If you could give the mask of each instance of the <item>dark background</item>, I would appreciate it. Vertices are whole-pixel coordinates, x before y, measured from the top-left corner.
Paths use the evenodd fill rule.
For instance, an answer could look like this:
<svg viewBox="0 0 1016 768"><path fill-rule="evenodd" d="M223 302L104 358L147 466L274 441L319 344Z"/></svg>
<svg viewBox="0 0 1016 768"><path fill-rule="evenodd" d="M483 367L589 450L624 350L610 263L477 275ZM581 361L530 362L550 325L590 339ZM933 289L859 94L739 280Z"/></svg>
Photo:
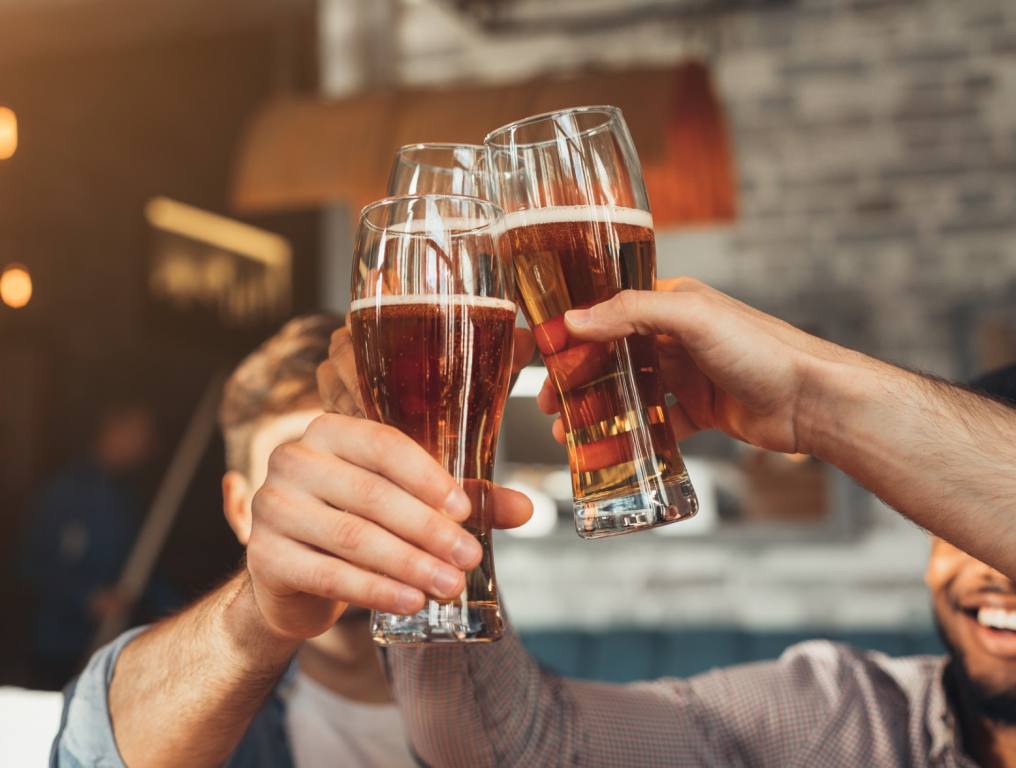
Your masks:
<svg viewBox="0 0 1016 768"><path fill-rule="evenodd" d="M35 288L31 303L19 311L0 306L0 539L5 553L0 566L0 614L7 629L26 626L29 600L15 577L20 526L27 502L45 477L83 450L97 406L114 397L141 398L157 413L160 451L153 467L163 467L212 371L230 365L275 328L224 331L210 316L182 313L151 304L146 287L151 234L141 212L147 199L160 194L213 211L228 212L226 202L234 151L247 117L278 87L279 35L311 34L310 23L294 3L295 14L281 22L275 18L221 26L110 39L87 31L106 29L101 19L83 16L76 47L54 42L29 48L16 42L49 27L58 38L77 17L65 14L0 26L0 102L16 110L20 143L15 157L0 164L0 262L18 261L29 267ZM162 571L184 596L197 595L238 563L240 549L222 520L218 488L223 467L220 441L210 447L163 556ZM294 247L295 312L313 308L319 218L312 212L292 212L252 222L286 236ZM0 682L22 682L25 632L0 632ZM286 87L314 86L313 45L297 50ZM142 478L143 493L151 495L160 473L155 469Z"/></svg>

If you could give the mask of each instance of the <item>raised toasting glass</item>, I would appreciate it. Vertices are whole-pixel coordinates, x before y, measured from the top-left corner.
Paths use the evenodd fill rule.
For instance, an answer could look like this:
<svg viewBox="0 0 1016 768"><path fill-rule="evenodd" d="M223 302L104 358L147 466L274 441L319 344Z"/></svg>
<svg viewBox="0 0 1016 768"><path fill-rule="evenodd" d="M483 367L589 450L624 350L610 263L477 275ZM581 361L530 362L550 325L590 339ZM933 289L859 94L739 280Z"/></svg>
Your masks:
<svg viewBox="0 0 1016 768"><path fill-rule="evenodd" d="M502 636L503 622L492 559L490 489L497 437L508 392L516 311L512 270L498 255L496 237L501 211L489 201L459 196L428 195L386 198L362 210L355 249L350 324L360 387L369 418L395 427L416 440L463 486L474 508L465 526L483 547L481 564L466 574L466 589L455 600L429 599L423 611L411 616L375 613L371 627L378 644L493 641Z"/></svg>
<svg viewBox="0 0 1016 768"><path fill-rule="evenodd" d="M446 194L471 196L486 199L491 199L485 149L482 145L446 143L419 143L402 146L396 154L389 177L388 195Z"/></svg>
<svg viewBox="0 0 1016 768"><path fill-rule="evenodd" d="M527 118L495 130L485 140L494 196L506 213L503 224L502 251L513 262L520 301L561 402L573 487L576 528L580 536L592 539L661 525L694 516L698 503L675 440L661 381L655 339L650 336L633 336L611 343L580 342L569 335L562 317L568 309L590 307L625 289L653 289L655 277L654 228L637 153L619 108L599 106L570 109Z"/></svg>

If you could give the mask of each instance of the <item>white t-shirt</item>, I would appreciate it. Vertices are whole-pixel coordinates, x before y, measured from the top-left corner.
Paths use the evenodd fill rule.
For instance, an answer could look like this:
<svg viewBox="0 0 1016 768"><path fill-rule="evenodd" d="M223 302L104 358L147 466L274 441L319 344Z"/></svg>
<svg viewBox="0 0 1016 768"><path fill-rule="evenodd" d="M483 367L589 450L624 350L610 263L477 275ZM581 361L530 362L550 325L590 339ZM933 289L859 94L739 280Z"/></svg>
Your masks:
<svg viewBox="0 0 1016 768"><path fill-rule="evenodd" d="M0 688L0 766L14 766L28 768L47 766L52 743L60 725L63 700L62 693L56 692L34 691L8 687Z"/></svg>
<svg viewBox="0 0 1016 768"><path fill-rule="evenodd" d="M351 701L329 690L299 671L287 696L286 725L296 768L334 768L339 765L354 768L414 768L417 764L411 756L405 731L398 708L392 704L368 704Z"/></svg>

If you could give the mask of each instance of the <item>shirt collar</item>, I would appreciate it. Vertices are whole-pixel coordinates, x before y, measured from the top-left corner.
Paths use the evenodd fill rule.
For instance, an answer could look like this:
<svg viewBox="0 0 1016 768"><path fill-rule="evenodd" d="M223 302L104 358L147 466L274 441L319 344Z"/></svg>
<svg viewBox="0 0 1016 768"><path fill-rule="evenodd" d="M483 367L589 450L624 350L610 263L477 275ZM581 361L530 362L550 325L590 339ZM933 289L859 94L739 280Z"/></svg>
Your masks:
<svg viewBox="0 0 1016 768"><path fill-rule="evenodd" d="M957 719L948 692L949 686L946 677L950 656L944 656L937 664L933 678L934 682L930 689L926 723L931 740L929 757L935 764L945 764L944 759L948 756L952 756L952 764L963 767L977 765L966 753L963 743L962 731L958 726Z"/></svg>
<svg viewBox="0 0 1016 768"><path fill-rule="evenodd" d="M954 716L946 694L945 671L948 661L947 655L937 662L934 676L932 677L933 683L930 687L926 726L931 740L929 757L936 762L940 762L947 750L951 750L954 754L959 752L959 739Z"/></svg>

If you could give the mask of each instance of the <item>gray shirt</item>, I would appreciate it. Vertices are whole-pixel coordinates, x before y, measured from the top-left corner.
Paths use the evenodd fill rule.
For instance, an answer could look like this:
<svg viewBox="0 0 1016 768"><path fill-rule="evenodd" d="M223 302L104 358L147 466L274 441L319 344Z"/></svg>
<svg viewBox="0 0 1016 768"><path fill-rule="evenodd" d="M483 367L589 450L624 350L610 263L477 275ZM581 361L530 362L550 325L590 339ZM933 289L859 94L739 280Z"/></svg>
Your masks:
<svg viewBox="0 0 1016 768"><path fill-rule="evenodd" d="M389 650L388 659L397 698L418 757L430 765L481 766L771 766L775 768L856 768L871 766L955 767L976 765L962 751L943 684L944 657L895 658L825 641L810 641L789 648L779 660L716 670L690 678L621 685L571 681L539 668L513 635L491 645Z"/></svg>
<svg viewBox="0 0 1016 768"><path fill-rule="evenodd" d="M963 754L943 685L944 657L895 658L824 641L810 641L789 648L779 660L717 670L691 678L618 685L567 680L539 667L512 634L492 645L392 649L387 652L389 670L417 756L432 766L686 766L802 768L893 766L968 768L976 764ZM107 696L117 655L134 633L129 633L95 655L66 699L63 725L54 745L52 766L122 766L109 719ZM245 758L230 764L277 766L290 764L282 727L260 728L260 742L241 745Z"/></svg>

